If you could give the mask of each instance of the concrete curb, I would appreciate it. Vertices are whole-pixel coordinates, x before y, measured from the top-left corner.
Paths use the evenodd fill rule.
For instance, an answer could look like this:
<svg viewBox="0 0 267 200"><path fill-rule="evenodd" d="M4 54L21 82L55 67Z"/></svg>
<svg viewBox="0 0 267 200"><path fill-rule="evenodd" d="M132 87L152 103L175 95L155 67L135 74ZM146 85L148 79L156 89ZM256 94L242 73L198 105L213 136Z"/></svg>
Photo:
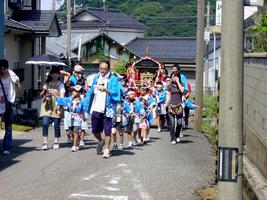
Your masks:
<svg viewBox="0 0 267 200"><path fill-rule="evenodd" d="M252 189L258 200L266 200L267 198L267 181L260 171L259 171L253 163L251 163L247 156L243 155L243 172L248 182Z"/></svg>

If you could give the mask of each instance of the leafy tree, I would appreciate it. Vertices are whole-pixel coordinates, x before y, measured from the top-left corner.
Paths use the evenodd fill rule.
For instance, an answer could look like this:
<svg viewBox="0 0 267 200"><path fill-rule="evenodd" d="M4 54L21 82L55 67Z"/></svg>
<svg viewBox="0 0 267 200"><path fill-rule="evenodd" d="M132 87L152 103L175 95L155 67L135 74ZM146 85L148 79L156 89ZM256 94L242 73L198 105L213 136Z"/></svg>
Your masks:
<svg viewBox="0 0 267 200"><path fill-rule="evenodd" d="M116 8L118 9L139 21L145 24L149 28L145 34L147 36L196 36L196 24L197 20L196 16L197 10L197 0L108 0L106 2L108 8ZM102 1L98 0L76 0L78 5L83 4L83 8L94 7L102 7ZM215 8L216 0L210 0L211 6L211 23L215 21ZM59 11L59 18L62 20L66 20L66 2Z"/></svg>

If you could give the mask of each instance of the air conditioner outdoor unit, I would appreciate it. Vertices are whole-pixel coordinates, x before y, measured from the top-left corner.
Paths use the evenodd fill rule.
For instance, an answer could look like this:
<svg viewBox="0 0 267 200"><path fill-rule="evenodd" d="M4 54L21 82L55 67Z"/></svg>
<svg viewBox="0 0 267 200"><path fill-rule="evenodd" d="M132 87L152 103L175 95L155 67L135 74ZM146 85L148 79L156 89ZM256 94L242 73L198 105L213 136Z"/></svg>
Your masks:
<svg viewBox="0 0 267 200"><path fill-rule="evenodd" d="M9 6L12 7L22 7L23 5L23 0L9 0Z"/></svg>

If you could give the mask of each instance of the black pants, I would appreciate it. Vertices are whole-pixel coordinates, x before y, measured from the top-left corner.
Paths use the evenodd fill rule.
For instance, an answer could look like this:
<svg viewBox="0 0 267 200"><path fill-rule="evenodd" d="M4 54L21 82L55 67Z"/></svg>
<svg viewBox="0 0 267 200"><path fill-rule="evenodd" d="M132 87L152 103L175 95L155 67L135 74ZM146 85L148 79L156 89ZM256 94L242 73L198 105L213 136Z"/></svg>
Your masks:
<svg viewBox="0 0 267 200"><path fill-rule="evenodd" d="M184 119L185 123L185 126L188 126L189 115L190 111L188 107L185 107L184 109L185 115Z"/></svg>
<svg viewBox="0 0 267 200"><path fill-rule="evenodd" d="M169 118L170 122L170 131L171 141L175 141L177 140L175 139L180 137L180 134L182 126L182 114L177 116L171 115L173 114L168 113Z"/></svg>

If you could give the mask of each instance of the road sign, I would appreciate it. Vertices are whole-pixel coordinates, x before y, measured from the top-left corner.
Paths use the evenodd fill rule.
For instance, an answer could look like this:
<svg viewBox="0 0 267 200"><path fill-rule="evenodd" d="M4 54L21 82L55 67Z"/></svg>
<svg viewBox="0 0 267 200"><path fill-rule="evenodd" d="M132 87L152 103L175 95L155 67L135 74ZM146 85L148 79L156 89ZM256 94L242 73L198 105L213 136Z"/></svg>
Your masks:
<svg viewBox="0 0 267 200"><path fill-rule="evenodd" d="M209 31L205 31L204 34L204 40L205 42L209 42L210 40L210 32Z"/></svg>
<svg viewBox="0 0 267 200"><path fill-rule="evenodd" d="M264 0L244 0L244 5L247 6L256 6L263 7L264 3Z"/></svg>

